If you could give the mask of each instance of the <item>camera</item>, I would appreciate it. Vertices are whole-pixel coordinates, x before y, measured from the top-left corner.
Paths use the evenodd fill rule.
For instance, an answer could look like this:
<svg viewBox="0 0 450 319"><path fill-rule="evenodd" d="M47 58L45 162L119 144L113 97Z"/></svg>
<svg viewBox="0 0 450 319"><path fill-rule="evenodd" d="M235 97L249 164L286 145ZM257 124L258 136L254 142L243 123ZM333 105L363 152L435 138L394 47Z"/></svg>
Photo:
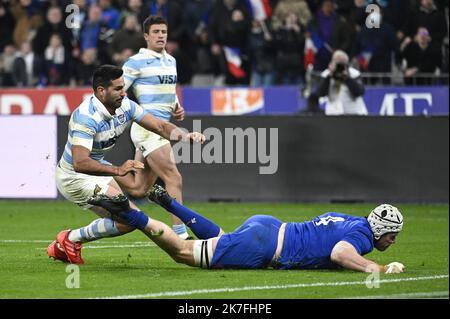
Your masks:
<svg viewBox="0 0 450 319"><path fill-rule="evenodd" d="M336 66L335 70L333 74L333 76L335 79L339 79L341 80L345 78L344 73L347 69L348 68L347 64L343 63L337 63Z"/></svg>

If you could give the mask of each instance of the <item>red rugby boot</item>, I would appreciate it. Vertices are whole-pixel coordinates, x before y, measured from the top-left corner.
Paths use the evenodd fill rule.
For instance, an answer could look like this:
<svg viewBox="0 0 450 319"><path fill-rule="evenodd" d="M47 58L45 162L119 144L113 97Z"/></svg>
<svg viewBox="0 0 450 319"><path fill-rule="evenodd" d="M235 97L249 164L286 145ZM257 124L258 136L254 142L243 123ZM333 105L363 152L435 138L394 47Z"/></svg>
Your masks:
<svg viewBox="0 0 450 319"><path fill-rule="evenodd" d="M66 263L69 263L69 260L66 254L59 244L55 241L54 241L48 246L47 251L47 253L49 257L49 258L53 258L55 260L59 260Z"/></svg>
<svg viewBox="0 0 450 319"><path fill-rule="evenodd" d="M64 250L64 251L67 256L69 262L73 264L84 264L84 261L81 256L81 250L82 246L81 243L76 243L69 240L68 237L71 230L69 229L67 230L61 231L57 236L56 240Z"/></svg>

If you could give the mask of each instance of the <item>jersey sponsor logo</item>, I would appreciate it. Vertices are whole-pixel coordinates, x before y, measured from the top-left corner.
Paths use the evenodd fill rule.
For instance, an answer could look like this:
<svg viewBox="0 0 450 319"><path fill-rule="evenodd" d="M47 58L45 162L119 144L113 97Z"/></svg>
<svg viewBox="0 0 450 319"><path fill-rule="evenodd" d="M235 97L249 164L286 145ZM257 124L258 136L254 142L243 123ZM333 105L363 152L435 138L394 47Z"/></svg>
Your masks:
<svg viewBox="0 0 450 319"><path fill-rule="evenodd" d="M160 84L176 84L177 82L177 75L161 75L163 76L158 76L159 81L160 79Z"/></svg>

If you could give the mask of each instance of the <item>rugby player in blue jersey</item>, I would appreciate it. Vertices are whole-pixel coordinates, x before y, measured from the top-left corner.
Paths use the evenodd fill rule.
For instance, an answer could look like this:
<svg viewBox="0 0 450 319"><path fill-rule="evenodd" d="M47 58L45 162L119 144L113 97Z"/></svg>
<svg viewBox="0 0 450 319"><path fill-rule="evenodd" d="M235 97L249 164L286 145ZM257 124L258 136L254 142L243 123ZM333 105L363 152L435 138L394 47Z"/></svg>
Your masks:
<svg viewBox="0 0 450 319"><path fill-rule="evenodd" d="M143 23L144 37L147 43L147 48L141 48L138 53L130 57L123 66L125 85L125 89L131 88L137 100L141 106L155 117L163 121L169 121L172 117L178 121L182 121L186 113L180 104L176 93L177 77L176 59L165 50L168 34L168 24L161 16L149 16ZM182 179L175 162L172 147L168 139L156 134L137 124L133 124L130 132L131 138L136 148L136 159L145 163L144 174L144 180L136 183L131 183L123 185L130 195L139 198L144 197L146 193L155 182L158 177L163 181L167 190L178 202L182 203ZM181 238L185 239L189 237L185 225L176 216L172 215L172 228Z"/></svg>
<svg viewBox="0 0 450 319"><path fill-rule="evenodd" d="M173 198L160 185L155 185L149 193L149 198L180 218L200 240L180 240L166 224L148 217L144 213L128 207L128 201L125 196L111 198L101 195L91 198L89 202L103 207L124 223L140 229L152 240L169 254L175 261L192 266L215 269L261 269L271 267L275 269L327 269L344 268L356 271L367 272L400 273L404 271L404 265L398 262L382 265L363 257L375 248L383 252L394 243L403 226L403 216L397 208L388 204L383 204L377 207L366 217L357 217L334 212L325 213L309 221L285 223L272 216L264 215L252 216L233 232L226 233L214 223L179 203Z"/></svg>
<svg viewBox="0 0 450 319"><path fill-rule="evenodd" d="M134 160L128 160L120 166L112 165L104 160L105 154L113 148L117 139L131 123L135 122L147 129L167 139L188 142L204 142L204 136L198 132L187 133L169 122L158 119L137 104L126 97L125 86L122 69L111 65L104 65L95 70L93 77L93 84L94 94L85 100L81 104L71 115L68 130L68 139L62 156L56 168L56 183L59 190L64 197L84 208L89 208L101 217L87 226L78 229L61 231L47 249L48 255L56 259L71 263L82 264L81 249L82 243L108 237L118 236L130 232L136 228L112 220L109 213L100 207L94 207L86 201L96 193L111 196L122 194L121 185L132 183L143 176L144 163ZM129 203L134 209L138 209L133 203Z"/></svg>

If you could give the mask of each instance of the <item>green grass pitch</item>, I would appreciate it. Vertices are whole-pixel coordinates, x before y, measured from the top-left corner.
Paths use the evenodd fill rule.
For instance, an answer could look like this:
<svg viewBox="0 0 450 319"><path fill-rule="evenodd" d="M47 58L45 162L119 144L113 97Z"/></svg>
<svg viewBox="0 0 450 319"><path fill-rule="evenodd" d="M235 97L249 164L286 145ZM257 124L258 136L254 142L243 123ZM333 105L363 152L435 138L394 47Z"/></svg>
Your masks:
<svg viewBox="0 0 450 319"><path fill-rule="evenodd" d="M238 299L371 298L448 298L449 286L449 209L448 205L427 205L397 204L405 218L404 231L397 237L397 243L383 253L374 251L365 257L383 263L398 261L404 263L407 268L405 273L392 275L381 274L379 287L370 289L364 284L368 274L349 271L276 271L271 269L263 270L205 270L178 264L146 238L143 234L137 231L121 237L106 239L84 245L83 254L86 264L79 268L80 288L66 288L67 273L65 264L49 259L46 254L46 247L61 229L82 227L96 218L94 214L66 201L0 201L0 298L92 298L119 297L123 298ZM226 231L231 231L253 214L271 214L285 221L302 221L328 211L336 211L356 215L365 215L377 204L310 204L190 203L190 207L216 222ZM141 208L151 217L169 223L169 215L156 205L142 204Z"/></svg>

